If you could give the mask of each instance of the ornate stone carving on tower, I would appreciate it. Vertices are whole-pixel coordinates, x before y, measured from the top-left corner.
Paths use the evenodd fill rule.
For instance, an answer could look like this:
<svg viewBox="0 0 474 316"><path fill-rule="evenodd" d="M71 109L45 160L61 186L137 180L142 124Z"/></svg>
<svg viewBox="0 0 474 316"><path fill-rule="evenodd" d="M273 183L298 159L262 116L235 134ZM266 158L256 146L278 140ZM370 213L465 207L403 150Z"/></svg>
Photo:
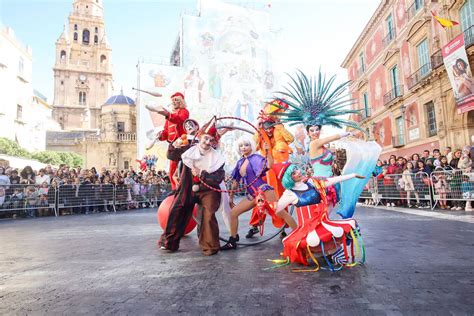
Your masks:
<svg viewBox="0 0 474 316"><path fill-rule="evenodd" d="M64 26L64 30L56 43L56 61L54 67L54 90L53 117L61 126L65 130L76 130L99 129L101 106L112 95L112 83L111 54L112 50L108 43L104 24L102 0L74 0L73 9L68 18L69 24Z"/></svg>

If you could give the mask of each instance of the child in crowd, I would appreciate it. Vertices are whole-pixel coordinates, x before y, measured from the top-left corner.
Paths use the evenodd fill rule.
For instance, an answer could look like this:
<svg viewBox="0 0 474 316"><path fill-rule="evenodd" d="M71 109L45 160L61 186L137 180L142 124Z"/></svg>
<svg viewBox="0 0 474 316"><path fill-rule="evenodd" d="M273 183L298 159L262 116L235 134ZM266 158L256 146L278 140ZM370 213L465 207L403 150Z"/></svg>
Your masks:
<svg viewBox="0 0 474 316"><path fill-rule="evenodd" d="M411 162L407 162L405 166L405 169L402 174L402 179L404 184L404 188L402 188L406 191L407 195L407 204L410 209L413 205L411 203L411 198L412 194L415 196L416 202L415 206L418 207L420 206L420 202L419 195L415 188L413 180L414 175L413 172L413 165Z"/></svg>
<svg viewBox="0 0 474 316"><path fill-rule="evenodd" d="M471 202L474 197L474 189L472 184L468 175L463 175L462 178L461 190L463 195L463 199L467 200L466 201L465 211L471 211L473 210L471 204Z"/></svg>
<svg viewBox="0 0 474 316"><path fill-rule="evenodd" d="M436 192L439 196L439 205L441 209L449 209L449 206L447 204L447 195L449 191L449 185L447 181L445 172L441 166L436 168L435 172L433 173L434 187L436 191Z"/></svg>
<svg viewBox="0 0 474 316"><path fill-rule="evenodd" d="M26 205L27 211L27 215L30 217L35 217L36 215L36 209L39 203L38 194L38 192L35 186L29 186L26 188L25 195Z"/></svg>

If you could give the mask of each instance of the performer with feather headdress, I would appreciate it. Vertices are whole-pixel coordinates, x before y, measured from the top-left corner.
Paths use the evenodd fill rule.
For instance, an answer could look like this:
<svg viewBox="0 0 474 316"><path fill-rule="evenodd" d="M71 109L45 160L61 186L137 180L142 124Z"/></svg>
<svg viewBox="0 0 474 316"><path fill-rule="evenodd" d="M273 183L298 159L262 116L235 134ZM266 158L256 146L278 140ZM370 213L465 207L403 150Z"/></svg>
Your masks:
<svg viewBox="0 0 474 316"><path fill-rule="evenodd" d="M328 79L320 73L316 78L309 78L300 70L295 77L290 77L290 82L284 91L279 93L288 106L287 110L278 114L281 121L290 125L304 124L311 138L309 146L309 154L315 175L305 183L300 171L295 166L274 164L274 168L280 169L276 173L286 189L278 203L277 212L291 204L297 206L298 226L283 240L285 260L279 262L285 265L295 261L305 265L312 259L317 267L310 271L317 271L319 267L316 257L322 254L331 270L335 270L327 255L333 254L332 262L342 266L356 263L353 251L351 263L346 246L349 242L353 248L354 244L361 245L362 258L361 263L366 259L358 232L359 228L356 222L347 216L342 216L347 220L341 221L329 220L329 204L327 187L340 182L351 182L354 187L363 187L369 174L365 172L367 168L364 164L373 169L380 152L370 151L373 156L365 162L361 162L349 175L343 171L343 177L331 177L332 153L323 146L328 143L351 135L351 132L343 132L320 140L319 135L320 130L323 125L330 125L338 128L347 127L362 130L357 124L341 117L348 114L357 114L359 110L349 109L354 100L349 99L346 94L347 82L333 88L335 77ZM349 206L353 208L358 196L350 198L350 202L354 204ZM354 238L352 243L347 241ZM343 199L345 193L342 189Z"/></svg>

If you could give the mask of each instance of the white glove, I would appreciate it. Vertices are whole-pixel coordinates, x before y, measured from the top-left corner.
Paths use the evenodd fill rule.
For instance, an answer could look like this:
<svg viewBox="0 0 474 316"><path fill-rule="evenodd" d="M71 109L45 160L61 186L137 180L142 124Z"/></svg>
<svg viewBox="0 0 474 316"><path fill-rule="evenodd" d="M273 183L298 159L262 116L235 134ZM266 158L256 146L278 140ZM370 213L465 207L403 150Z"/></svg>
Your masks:
<svg viewBox="0 0 474 316"><path fill-rule="evenodd" d="M353 136L353 133L351 132L342 132L339 134L341 138L347 137L349 136Z"/></svg>

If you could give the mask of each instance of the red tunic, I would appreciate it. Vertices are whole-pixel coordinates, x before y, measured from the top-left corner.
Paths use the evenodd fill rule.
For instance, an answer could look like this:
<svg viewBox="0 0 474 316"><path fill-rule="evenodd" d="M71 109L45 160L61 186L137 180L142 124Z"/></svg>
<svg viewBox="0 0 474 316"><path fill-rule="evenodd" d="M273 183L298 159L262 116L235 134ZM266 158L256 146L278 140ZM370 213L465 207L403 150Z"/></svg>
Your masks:
<svg viewBox="0 0 474 316"><path fill-rule="evenodd" d="M177 112L171 113L166 119L165 125L163 130L159 139L161 141L168 141L169 143L173 142L184 134L185 134L184 126L184 121L189 118L189 111L185 108L180 108Z"/></svg>

